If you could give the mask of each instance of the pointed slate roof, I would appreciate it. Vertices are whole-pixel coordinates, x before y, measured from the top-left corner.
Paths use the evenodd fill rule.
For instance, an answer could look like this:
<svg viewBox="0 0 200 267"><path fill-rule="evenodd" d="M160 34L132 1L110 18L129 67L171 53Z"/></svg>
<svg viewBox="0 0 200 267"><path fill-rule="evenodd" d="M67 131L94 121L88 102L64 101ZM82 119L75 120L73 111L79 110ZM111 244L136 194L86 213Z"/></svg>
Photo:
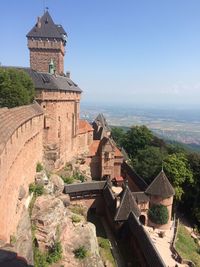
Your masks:
<svg viewBox="0 0 200 267"><path fill-rule="evenodd" d="M115 216L115 221L124 221L128 219L130 213L133 212L137 218L138 217L140 216L140 212L136 202L133 195L130 190L127 184L126 186L125 184L125 188L123 192L122 193L121 202L120 200L120 205Z"/></svg>
<svg viewBox="0 0 200 267"><path fill-rule="evenodd" d="M94 129L94 138L95 140L99 140L103 138L103 137L108 135L106 134L109 132L111 132L111 130L107 123L107 122L103 114L101 113L100 113L93 122L92 124Z"/></svg>
<svg viewBox="0 0 200 267"><path fill-rule="evenodd" d="M167 198L171 196L175 195L175 193L174 189L170 183L168 179L163 170L158 174L158 175L152 182L148 187L145 192L146 194L163 197L163 198Z"/></svg>
<svg viewBox="0 0 200 267"><path fill-rule="evenodd" d="M28 38L53 38L60 39L64 41L65 41L65 36L66 38L67 34L61 25L56 25L50 15L48 11L47 10L41 18L38 18L38 22L36 24L27 35Z"/></svg>

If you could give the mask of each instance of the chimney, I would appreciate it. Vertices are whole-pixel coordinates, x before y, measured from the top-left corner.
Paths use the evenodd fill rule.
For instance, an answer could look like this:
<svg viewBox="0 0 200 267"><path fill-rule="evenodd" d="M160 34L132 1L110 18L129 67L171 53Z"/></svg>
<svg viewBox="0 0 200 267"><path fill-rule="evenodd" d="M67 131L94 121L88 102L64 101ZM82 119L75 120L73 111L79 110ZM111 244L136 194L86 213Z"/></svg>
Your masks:
<svg viewBox="0 0 200 267"><path fill-rule="evenodd" d="M39 16L37 19L37 27L40 28L41 28L41 18Z"/></svg>
<svg viewBox="0 0 200 267"><path fill-rule="evenodd" d="M67 71L66 73L66 77L70 79L70 71Z"/></svg>

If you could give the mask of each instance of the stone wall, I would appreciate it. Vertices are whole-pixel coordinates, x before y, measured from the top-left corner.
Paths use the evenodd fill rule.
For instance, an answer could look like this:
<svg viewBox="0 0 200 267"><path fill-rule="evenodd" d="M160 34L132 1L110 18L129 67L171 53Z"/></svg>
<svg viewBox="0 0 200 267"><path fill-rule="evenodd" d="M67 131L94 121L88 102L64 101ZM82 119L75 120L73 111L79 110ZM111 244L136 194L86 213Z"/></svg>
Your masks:
<svg viewBox="0 0 200 267"><path fill-rule="evenodd" d="M64 52L65 54L64 46L62 41L58 41L56 42L53 40L36 40L29 39L28 41L28 45L30 52L30 65L32 69L43 72L49 72L49 65L52 58L56 67L56 71L59 75L60 74L64 73Z"/></svg>
<svg viewBox="0 0 200 267"><path fill-rule="evenodd" d="M166 199L156 196L151 196L150 199L150 207L155 204L156 205L161 204L165 206L166 208L167 206L169 217L167 224L161 225L154 224L154 223L149 220L148 223L149 226L153 226L160 229L167 229L171 226L170 225L172 213L173 197L173 196L168 198L164 198Z"/></svg>
<svg viewBox="0 0 200 267"><path fill-rule="evenodd" d="M8 243L11 235L15 235L18 223L22 213L28 191L29 184L34 181L34 177L37 163L42 161L42 155L43 151L42 147L43 121L44 121L43 112L39 105L35 103L35 104L12 109L0 109L0 123L1 127L0 136L0 219L0 239Z"/></svg>
<svg viewBox="0 0 200 267"><path fill-rule="evenodd" d="M37 91L36 96L37 101L39 102L44 111L45 116L44 131L44 157L46 164L47 169L59 168L78 154L78 147L77 140L79 123L80 103L80 93L65 91L42 90L44 91Z"/></svg>

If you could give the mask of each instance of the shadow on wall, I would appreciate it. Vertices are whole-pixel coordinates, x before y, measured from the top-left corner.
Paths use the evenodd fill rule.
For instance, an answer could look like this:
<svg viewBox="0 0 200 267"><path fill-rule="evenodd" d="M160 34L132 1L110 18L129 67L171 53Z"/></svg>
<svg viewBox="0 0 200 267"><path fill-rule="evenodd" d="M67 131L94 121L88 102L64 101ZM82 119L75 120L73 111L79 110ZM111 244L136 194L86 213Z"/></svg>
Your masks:
<svg viewBox="0 0 200 267"><path fill-rule="evenodd" d="M35 267L32 265L28 265L28 264L25 258L21 257L14 252L12 252L0 249L0 267Z"/></svg>

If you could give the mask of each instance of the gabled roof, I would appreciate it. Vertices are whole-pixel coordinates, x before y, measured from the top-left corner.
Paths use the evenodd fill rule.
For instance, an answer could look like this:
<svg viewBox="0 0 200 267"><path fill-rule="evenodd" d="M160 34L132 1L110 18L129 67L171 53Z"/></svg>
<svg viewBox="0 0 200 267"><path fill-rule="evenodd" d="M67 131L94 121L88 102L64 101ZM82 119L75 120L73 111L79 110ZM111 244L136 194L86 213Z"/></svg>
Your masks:
<svg viewBox="0 0 200 267"><path fill-rule="evenodd" d="M134 213L136 217L138 217L140 216L140 212L139 210L136 202L133 195L130 190L128 186L129 185L125 185L125 188L123 192L122 193L121 202L120 200L120 205L115 216L115 221L124 221L128 219L130 213L132 212Z"/></svg>
<svg viewBox="0 0 200 267"><path fill-rule="evenodd" d="M109 210L111 217L114 218L116 210L116 200L111 188L107 180L107 183L103 190L103 195L105 202L105 203Z"/></svg>
<svg viewBox="0 0 200 267"><path fill-rule="evenodd" d="M174 195L175 193L174 189L170 183L168 179L163 170L158 174L158 175L152 182L148 187L145 192L146 194L163 197L163 198L167 198Z"/></svg>
<svg viewBox="0 0 200 267"><path fill-rule="evenodd" d="M133 195L135 199L138 204L142 203L146 203L149 202L149 196L144 192L132 192Z"/></svg>
<svg viewBox="0 0 200 267"><path fill-rule="evenodd" d="M52 39L53 38L60 39L64 41L65 41L65 36L67 36L67 34L61 25L56 25L52 19L48 11L47 10L41 18L38 18L38 22L36 24L27 35L28 38L48 38Z"/></svg>
<svg viewBox="0 0 200 267"><path fill-rule="evenodd" d="M133 181L139 189L141 191L145 191L148 186L146 182L136 173L130 165L125 162L123 162L122 165L122 170L124 170L127 174Z"/></svg>
<svg viewBox="0 0 200 267"><path fill-rule="evenodd" d="M111 130L107 123L107 122L103 114L101 113L100 113L93 122L92 124L94 129L94 139L101 139L105 136L107 136L107 133L110 132L111 132Z"/></svg>

